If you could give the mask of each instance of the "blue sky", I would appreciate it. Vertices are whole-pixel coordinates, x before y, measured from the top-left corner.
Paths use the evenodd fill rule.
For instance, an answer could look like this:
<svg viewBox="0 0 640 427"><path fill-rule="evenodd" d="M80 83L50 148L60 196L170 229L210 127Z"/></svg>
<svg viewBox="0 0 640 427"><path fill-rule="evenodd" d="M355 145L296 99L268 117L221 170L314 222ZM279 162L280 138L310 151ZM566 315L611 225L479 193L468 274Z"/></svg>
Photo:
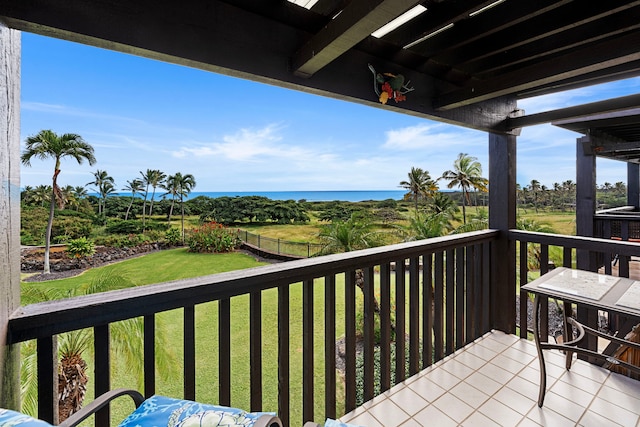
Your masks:
<svg viewBox="0 0 640 427"><path fill-rule="evenodd" d="M60 133L78 133L94 147L97 163L93 166L65 160L59 180L60 185L86 185L96 169L105 170L115 179L118 190L147 169L160 169L169 175L178 172L193 174L198 184L194 191L396 190L412 166L428 170L434 179L450 168L459 152L467 153L480 159L487 177L488 139L486 133L426 120L390 111L327 98L45 37L22 33L22 54L21 141L45 128ZM575 179L575 141L579 134L547 125L524 128L518 140L518 183L525 187L533 178L550 187L554 183ZM521 101L519 106L530 113L639 92L640 78L616 83ZM34 160L31 167L22 167L21 186L49 184L54 162ZM598 183L626 181L626 165L619 162L598 160Z"/></svg>

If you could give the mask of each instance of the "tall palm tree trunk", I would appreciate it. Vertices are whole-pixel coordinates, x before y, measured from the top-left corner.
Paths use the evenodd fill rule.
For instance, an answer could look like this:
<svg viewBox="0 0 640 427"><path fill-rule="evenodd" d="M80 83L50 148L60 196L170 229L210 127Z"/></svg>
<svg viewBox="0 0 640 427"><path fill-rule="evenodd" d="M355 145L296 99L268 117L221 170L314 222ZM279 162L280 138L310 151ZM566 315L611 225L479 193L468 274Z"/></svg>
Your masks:
<svg viewBox="0 0 640 427"><path fill-rule="evenodd" d="M86 393L86 386L88 379L85 373L87 364L79 354L72 354L61 359L60 368L58 376L58 401L59 423L65 420L71 415L81 409Z"/></svg>

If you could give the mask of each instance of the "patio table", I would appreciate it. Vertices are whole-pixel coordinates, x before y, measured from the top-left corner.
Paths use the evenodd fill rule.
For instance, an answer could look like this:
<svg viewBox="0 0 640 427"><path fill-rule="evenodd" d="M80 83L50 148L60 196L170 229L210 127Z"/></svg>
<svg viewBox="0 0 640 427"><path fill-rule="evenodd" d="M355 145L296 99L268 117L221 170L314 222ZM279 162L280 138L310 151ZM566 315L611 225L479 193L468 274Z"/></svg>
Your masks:
<svg viewBox="0 0 640 427"><path fill-rule="evenodd" d="M620 314L640 319L640 281L580 270L560 267L521 287L523 291L535 294L533 321L534 336L540 365L540 384L538 402L539 407L543 406L546 389L546 369L543 350L556 349L564 351L566 356L566 369L570 370L573 353L589 356L627 369L634 372L640 372L640 367L628 363L615 357L585 348L579 346L587 335L594 335L640 351L640 344L598 331L580 323L572 317L572 305L575 304L598 310L603 310L613 314ZM563 317L564 321L563 342L548 342L548 338L541 337L539 327L541 299L543 295L563 301ZM576 334L572 331L576 328Z"/></svg>

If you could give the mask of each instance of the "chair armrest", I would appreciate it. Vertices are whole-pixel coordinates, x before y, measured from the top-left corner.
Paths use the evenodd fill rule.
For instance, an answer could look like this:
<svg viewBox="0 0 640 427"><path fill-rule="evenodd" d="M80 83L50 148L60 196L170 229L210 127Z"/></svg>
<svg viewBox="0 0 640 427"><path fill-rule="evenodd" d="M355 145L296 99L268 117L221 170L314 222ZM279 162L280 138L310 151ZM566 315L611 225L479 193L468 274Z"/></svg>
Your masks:
<svg viewBox="0 0 640 427"><path fill-rule="evenodd" d="M126 395L130 396L133 400L136 408L140 406L145 399L140 393L134 390L126 389L116 389L103 394L77 412L68 417L66 420L59 424L59 427L75 427L87 418L94 414L99 410L110 403L113 400L121 396Z"/></svg>
<svg viewBox="0 0 640 427"><path fill-rule="evenodd" d="M265 414L260 416L253 425L253 427L283 427L281 420L276 416L268 415Z"/></svg>

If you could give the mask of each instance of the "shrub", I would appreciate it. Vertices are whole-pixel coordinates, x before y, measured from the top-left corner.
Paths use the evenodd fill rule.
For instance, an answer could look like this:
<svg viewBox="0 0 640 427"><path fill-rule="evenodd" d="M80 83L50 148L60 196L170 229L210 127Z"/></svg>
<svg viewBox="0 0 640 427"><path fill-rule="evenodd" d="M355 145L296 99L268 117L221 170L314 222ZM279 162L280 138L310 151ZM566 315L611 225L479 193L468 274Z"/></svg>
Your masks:
<svg viewBox="0 0 640 427"><path fill-rule="evenodd" d="M241 242L235 230L231 230L216 222L210 222L192 230L188 236L186 242L191 252L228 252L233 250L240 246Z"/></svg>
<svg viewBox="0 0 640 427"><path fill-rule="evenodd" d="M95 246L94 242L90 240L85 237L79 238L68 241L66 251L69 255L71 257L79 258L93 255L95 252Z"/></svg>
<svg viewBox="0 0 640 427"><path fill-rule="evenodd" d="M165 239L167 243L171 246L177 246L181 244L181 233L179 229L174 227L173 227L166 231L165 235Z"/></svg>

